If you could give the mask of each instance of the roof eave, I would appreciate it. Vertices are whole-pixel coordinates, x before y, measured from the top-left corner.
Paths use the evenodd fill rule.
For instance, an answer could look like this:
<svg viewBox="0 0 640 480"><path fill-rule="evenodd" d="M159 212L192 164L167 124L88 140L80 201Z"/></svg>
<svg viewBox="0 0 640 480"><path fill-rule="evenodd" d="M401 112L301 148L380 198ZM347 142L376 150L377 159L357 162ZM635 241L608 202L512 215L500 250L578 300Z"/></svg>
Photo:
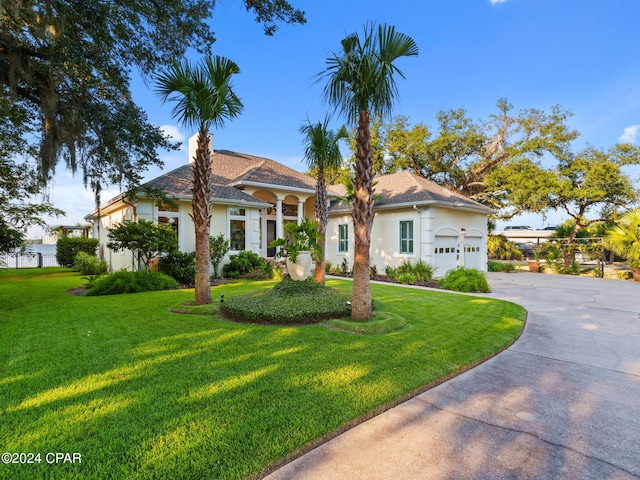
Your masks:
<svg viewBox="0 0 640 480"><path fill-rule="evenodd" d="M276 189L285 190L302 193L314 194L316 193L315 189L307 189L298 187L294 187L283 185L271 184L259 182L240 180L228 184L228 186L234 187L243 186L259 187L269 189Z"/></svg>
<svg viewBox="0 0 640 480"><path fill-rule="evenodd" d="M374 204L374 210L382 210L393 209L418 207L423 206L427 207L432 206L438 206L452 209L477 213L489 214L494 213L494 210L482 205L474 205L462 202L449 202L437 200L428 200L424 201L408 202L377 205ZM340 208L340 209L329 211L330 216L332 213L336 214L341 213L350 212L352 208Z"/></svg>

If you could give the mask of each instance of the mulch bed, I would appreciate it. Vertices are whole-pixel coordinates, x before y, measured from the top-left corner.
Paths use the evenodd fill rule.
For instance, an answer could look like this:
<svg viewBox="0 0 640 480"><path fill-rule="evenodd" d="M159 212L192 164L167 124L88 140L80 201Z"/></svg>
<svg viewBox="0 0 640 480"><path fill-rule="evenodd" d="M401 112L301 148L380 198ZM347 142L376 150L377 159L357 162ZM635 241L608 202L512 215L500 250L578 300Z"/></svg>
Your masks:
<svg viewBox="0 0 640 480"><path fill-rule="evenodd" d="M84 296L86 292L89 289L86 287L79 287L75 288L67 290L67 291L70 295L77 296Z"/></svg>

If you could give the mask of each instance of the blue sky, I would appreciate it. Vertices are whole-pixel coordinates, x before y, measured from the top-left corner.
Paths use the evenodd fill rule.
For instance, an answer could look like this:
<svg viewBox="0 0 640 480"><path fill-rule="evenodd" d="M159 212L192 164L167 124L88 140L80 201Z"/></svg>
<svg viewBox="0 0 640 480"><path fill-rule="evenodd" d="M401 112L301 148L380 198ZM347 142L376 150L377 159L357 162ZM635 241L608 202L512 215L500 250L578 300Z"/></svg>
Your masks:
<svg viewBox="0 0 640 480"><path fill-rule="evenodd" d="M322 100L322 83L315 84L316 75L324 69L327 56L340 48L340 40L352 32L361 32L366 21L390 24L417 41L420 56L397 61L407 79L398 79L399 98L393 115L407 115L412 122L435 126L437 111L464 107L472 119L483 119L495 111L496 100L506 96L517 109L532 108L547 110L556 103L574 112L569 124L582 133L575 148L590 144L606 148L621 140L640 143L640 0L409 0L402 2L375 0L290 0L306 12L308 23L302 26L281 25L274 37L266 37L238 0L218 0L211 24L218 38L212 53L232 58L242 71L234 80L235 87L245 106L243 114L219 131L214 131L216 147L270 158L304 171L301 161L303 148L298 127L308 119L318 122L330 109ZM81 179L60 171L51 190L53 203L67 212L67 217L51 220L51 224L74 224L92 210L92 194L83 190ZM162 105L149 86L136 77L133 82L134 100L146 110L150 120L182 140L191 135L171 117L171 104ZM166 172L188 161L186 152L161 152ZM521 220L535 227L544 225L543 218L530 216ZM554 224L565 218L552 213L545 222ZM147 179L157 176L161 171L156 169L145 174ZM343 120L335 117L336 126Z"/></svg>

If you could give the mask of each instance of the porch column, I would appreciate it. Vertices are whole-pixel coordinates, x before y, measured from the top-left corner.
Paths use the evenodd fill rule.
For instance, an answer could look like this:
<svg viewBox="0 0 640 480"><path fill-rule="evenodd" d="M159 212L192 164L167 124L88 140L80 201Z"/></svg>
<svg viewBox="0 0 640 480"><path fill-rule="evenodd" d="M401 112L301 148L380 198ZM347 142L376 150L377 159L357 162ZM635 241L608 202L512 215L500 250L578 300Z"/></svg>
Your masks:
<svg viewBox="0 0 640 480"><path fill-rule="evenodd" d="M304 201L299 200L298 204L297 219L297 223L299 226L302 222L304 218Z"/></svg>
<svg viewBox="0 0 640 480"><path fill-rule="evenodd" d="M276 202L276 238L284 238L283 219L282 210L283 204L282 199L278 198Z"/></svg>
<svg viewBox="0 0 640 480"><path fill-rule="evenodd" d="M266 220L267 213L266 209L260 209L260 226L261 238L260 253L265 259L267 256L267 218Z"/></svg>

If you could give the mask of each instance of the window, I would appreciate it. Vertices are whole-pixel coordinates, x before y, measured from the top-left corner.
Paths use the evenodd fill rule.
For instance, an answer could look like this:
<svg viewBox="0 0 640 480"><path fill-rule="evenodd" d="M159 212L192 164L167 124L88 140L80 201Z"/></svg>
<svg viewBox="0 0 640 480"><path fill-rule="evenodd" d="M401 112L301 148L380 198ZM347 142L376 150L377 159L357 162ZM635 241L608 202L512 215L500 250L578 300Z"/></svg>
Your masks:
<svg viewBox="0 0 640 480"><path fill-rule="evenodd" d="M230 250L235 251L240 251L245 250L245 220L235 220L231 219L230 222Z"/></svg>
<svg viewBox="0 0 640 480"><path fill-rule="evenodd" d="M400 254L413 254L414 252L413 225L413 221L400 221Z"/></svg>
<svg viewBox="0 0 640 480"><path fill-rule="evenodd" d="M244 217L246 213L245 209L241 208L230 208L229 210L229 214L232 216L240 216Z"/></svg>
<svg viewBox="0 0 640 480"><path fill-rule="evenodd" d="M282 208L282 210L283 216L287 217L297 217L298 213L298 205L296 204L289 204L283 203Z"/></svg>
<svg viewBox="0 0 640 480"><path fill-rule="evenodd" d="M235 251L242 251L246 249L246 210L243 208L229 208L229 230L230 250Z"/></svg>
<svg viewBox="0 0 640 480"><path fill-rule="evenodd" d="M171 216L172 217L166 216L158 216L158 224L164 224L168 225L173 229L177 239L180 237L178 235L179 231L179 219L180 218Z"/></svg>
<svg viewBox="0 0 640 480"><path fill-rule="evenodd" d="M348 224L339 224L338 227L338 253L344 253L348 252Z"/></svg>
<svg viewBox="0 0 640 480"><path fill-rule="evenodd" d="M162 224L169 225L174 231L177 239L179 239L179 207L177 203L170 204L166 203L160 203L157 205L158 213L157 220L158 224Z"/></svg>

